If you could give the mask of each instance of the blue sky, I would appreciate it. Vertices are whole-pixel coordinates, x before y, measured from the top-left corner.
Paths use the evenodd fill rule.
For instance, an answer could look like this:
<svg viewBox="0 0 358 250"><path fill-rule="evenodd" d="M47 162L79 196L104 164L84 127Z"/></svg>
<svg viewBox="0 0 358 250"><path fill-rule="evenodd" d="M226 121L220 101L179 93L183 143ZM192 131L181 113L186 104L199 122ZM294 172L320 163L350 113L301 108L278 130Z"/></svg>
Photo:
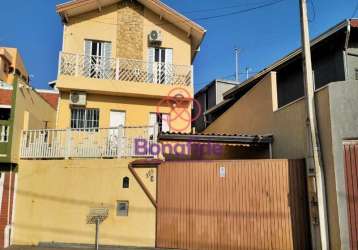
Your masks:
<svg viewBox="0 0 358 250"><path fill-rule="evenodd" d="M275 5L240 14L213 19L196 21L207 29L207 34L200 51L194 63L195 71L195 89L197 90L214 78L233 78L235 67L234 47L239 47L241 51L240 58L240 66L243 73L248 66L255 73L300 46L299 11L299 0L285 0ZM1 5L3 10L2 14L3 26L0 32L0 46L7 46L19 48L29 72L32 76L32 84L37 88L46 88L49 81L56 79L57 72L58 54L61 48L62 34L62 26L60 20L55 11L55 5L67 0L13 0L9 1L2 1ZM164 2L194 20L199 18L219 15L246 9L275 0L164 0ZM316 36L346 18L351 18L358 0L311 0L309 5L311 38ZM240 77L245 78L244 74Z"/></svg>

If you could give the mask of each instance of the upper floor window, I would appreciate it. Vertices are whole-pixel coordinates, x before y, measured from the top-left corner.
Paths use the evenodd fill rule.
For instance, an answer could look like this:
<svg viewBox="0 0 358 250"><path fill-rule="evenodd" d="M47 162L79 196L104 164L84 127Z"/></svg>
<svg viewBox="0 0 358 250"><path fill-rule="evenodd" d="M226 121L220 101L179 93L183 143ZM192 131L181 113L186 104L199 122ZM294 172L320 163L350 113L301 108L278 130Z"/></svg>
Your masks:
<svg viewBox="0 0 358 250"><path fill-rule="evenodd" d="M99 126L99 109L95 109L77 108L72 108L71 111L71 128L77 129L88 128L98 128Z"/></svg>
<svg viewBox="0 0 358 250"><path fill-rule="evenodd" d="M153 81L157 83L169 83L173 75L172 69L171 66L173 62L173 49L169 48L150 47L148 51L149 51L148 59L149 63L153 63L154 67L150 67L150 71L152 71L148 73L154 77Z"/></svg>
<svg viewBox="0 0 358 250"><path fill-rule="evenodd" d="M98 78L105 79L109 77L111 71L112 43L110 42L91 40L85 40L84 62L84 66L85 74L90 77L94 78Z"/></svg>

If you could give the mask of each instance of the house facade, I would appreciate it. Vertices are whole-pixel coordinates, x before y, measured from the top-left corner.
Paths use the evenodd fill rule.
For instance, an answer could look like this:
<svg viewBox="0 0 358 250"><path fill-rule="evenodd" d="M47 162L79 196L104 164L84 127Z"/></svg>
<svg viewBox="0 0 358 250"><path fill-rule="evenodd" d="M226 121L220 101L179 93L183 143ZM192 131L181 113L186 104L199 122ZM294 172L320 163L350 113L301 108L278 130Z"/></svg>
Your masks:
<svg viewBox="0 0 358 250"><path fill-rule="evenodd" d="M162 132L191 132L190 122L194 84L192 63L205 33L204 29L159 1L150 0L124 1L107 0L72 1L56 6L63 23L63 45L59 55L58 74L55 84L59 94L55 125L54 129L24 130L21 144L15 214L13 223L12 244L29 245L50 242L81 244L93 244L95 227L86 220L93 209L108 210L108 216L101 226L101 245L155 246L155 233L156 209L152 201L156 196L156 168L143 166L133 174L129 166L135 159L158 159L162 155L149 147L157 142L157 133ZM182 119L178 119L177 112L182 113Z"/></svg>
<svg viewBox="0 0 358 250"><path fill-rule="evenodd" d="M358 97L357 78L357 19L344 21L313 40L311 45L315 84L316 109L320 142L323 161L326 199L325 210L326 208L330 249L356 249L357 227L354 215L357 207L357 200L353 189L357 184L356 175L357 171L355 150L358 136L357 127L357 101ZM294 159L310 157L307 148L306 111L302 70L302 63L301 50L297 50L286 57L280 60L240 85L224 93L224 100L229 106L218 105L209 112L212 118L211 125L203 132L210 133L249 133L272 134L274 138L272 149L273 158L285 158ZM307 175L310 206L311 232L313 242L319 242L319 225L326 222L318 220L318 210L315 189L315 170L308 168ZM236 118L245 117L245 119L232 119Z"/></svg>
<svg viewBox="0 0 358 250"><path fill-rule="evenodd" d="M10 243L12 228L13 212L15 205L15 187L17 184L17 172L19 160L19 155L22 133L22 129L35 129L50 128L55 126L56 108L54 105L57 99L58 95L55 91L48 91L47 96L41 96L38 91L34 89L30 86L28 74L21 57L17 49L13 48L2 47L0 50L0 247L7 247ZM49 103L49 99L50 95L53 100L53 107Z"/></svg>

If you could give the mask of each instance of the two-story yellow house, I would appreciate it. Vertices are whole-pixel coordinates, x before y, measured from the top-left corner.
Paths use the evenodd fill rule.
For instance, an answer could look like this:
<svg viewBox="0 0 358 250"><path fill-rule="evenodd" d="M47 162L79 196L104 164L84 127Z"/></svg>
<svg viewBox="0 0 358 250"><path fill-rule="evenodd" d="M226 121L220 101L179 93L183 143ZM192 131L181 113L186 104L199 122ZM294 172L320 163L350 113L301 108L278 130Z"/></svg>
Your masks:
<svg viewBox="0 0 358 250"><path fill-rule="evenodd" d="M155 246L156 210L151 198L156 198L156 170L148 167L139 168L135 175L128 166L136 159L159 158L160 154L150 149L157 141L158 131L190 132L191 126L191 114L194 82L192 65L205 33L204 29L158 0L77 0L58 5L57 10L63 21L63 46L59 56L58 75L56 86L60 93L55 129L39 130L25 130L22 135L16 202L12 227L12 244L38 244L42 242L54 242L80 244L93 244L95 227L86 220L92 208L108 208L108 216L101 225L101 245ZM143 191L143 183L149 190ZM140 139L141 151L137 148Z"/></svg>

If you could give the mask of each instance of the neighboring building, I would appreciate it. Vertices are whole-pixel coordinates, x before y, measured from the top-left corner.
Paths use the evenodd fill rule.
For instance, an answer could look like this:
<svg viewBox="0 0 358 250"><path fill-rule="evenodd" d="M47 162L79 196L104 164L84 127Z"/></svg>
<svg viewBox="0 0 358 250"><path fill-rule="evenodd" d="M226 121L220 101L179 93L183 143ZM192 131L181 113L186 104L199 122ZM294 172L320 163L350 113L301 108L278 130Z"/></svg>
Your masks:
<svg viewBox="0 0 358 250"><path fill-rule="evenodd" d="M0 81L6 82L7 83L12 84L14 80L14 76L16 76L23 82L28 84L29 82L29 76L19 52L17 48L0 47Z"/></svg>
<svg viewBox="0 0 358 250"><path fill-rule="evenodd" d="M204 130L207 126L207 123L205 113L210 109L223 101L223 93L224 93L234 87L238 83L234 81L215 79L197 92L194 97L197 102L193 106L193 116L195 119L192 124L195 129L195 131L200 132Z"/></svg>
<svg viewBox="0 0 358 250"><path fill-rule="evenodd" d="M17 184L17 169L19 161L19 157L20 143L23 129L33 129L52 128L55 126L56 114L56 108L48 104L48 101L29 85L29 77L18 50L14 48L0 48L0 212L0 247L9 246L12 227L14 203L14 189ZM58 93L52 91L48 91L51 96L53 101L58 98Z"/></svg>
<svg viewBox="0 0 358 250"><path fill-rule="evenodd" d="M135 160L159 157L154 153L146 150L139 152L135 147L137 139L145 140L149 146L156 142L158 132L177 131L190 132L191 101L193 94L193 69L192 64L205 33L203 28L157 0L120 1L116 0L84 0L64 3L56 6L64 24L63 46L59 56L58 78L55 82L59 95L55 129L31 130L24 131L20 153L16 210L12 244L34 245L45 242L93 244L94 226L85 223L91 208L109 208L109 216L101 226L101 245L155 246L156 210L148 196L149 192L155 199L156 181L156 170L149 167L141 167L134 176L128 166ZM180 107L186 117L178 120L172 110ZM143 192L142 185L146 185L148 192Z"/></svg>
<svg viewBox="0 0 358 250"><path fill-rule="evenodd" d="M358 21L353 19L344 21L312 41L312 56L316 91L315 93L318 125L324 169L330 242L330 249L357 249L357 220L355 219L358 203L356 192L358 183L357 174L358 168L356 159L357 155L358 120ZM297 50L238 86L224 93L225 102L229 104L225 107L220 104L210 110L207 114L215 118L204 132L228 134L238 133L245 134L272 134L274 138L272 149L273 157L278 158L300 159L310 157L307 153L306 111L302 70L302 63L301 50ZM313 242L319 242L317 235L318 226L317 219L316 195L314 189L314 170L309 169L308 176L310 203Z"/></svg>
<svg viewBox="0 0 358 250"><path fill-rule="evenodd" d="M36 89L36 91L50 106L56 110L57 110L59 98L59 92L56 90L40 89Z"/></svg>

